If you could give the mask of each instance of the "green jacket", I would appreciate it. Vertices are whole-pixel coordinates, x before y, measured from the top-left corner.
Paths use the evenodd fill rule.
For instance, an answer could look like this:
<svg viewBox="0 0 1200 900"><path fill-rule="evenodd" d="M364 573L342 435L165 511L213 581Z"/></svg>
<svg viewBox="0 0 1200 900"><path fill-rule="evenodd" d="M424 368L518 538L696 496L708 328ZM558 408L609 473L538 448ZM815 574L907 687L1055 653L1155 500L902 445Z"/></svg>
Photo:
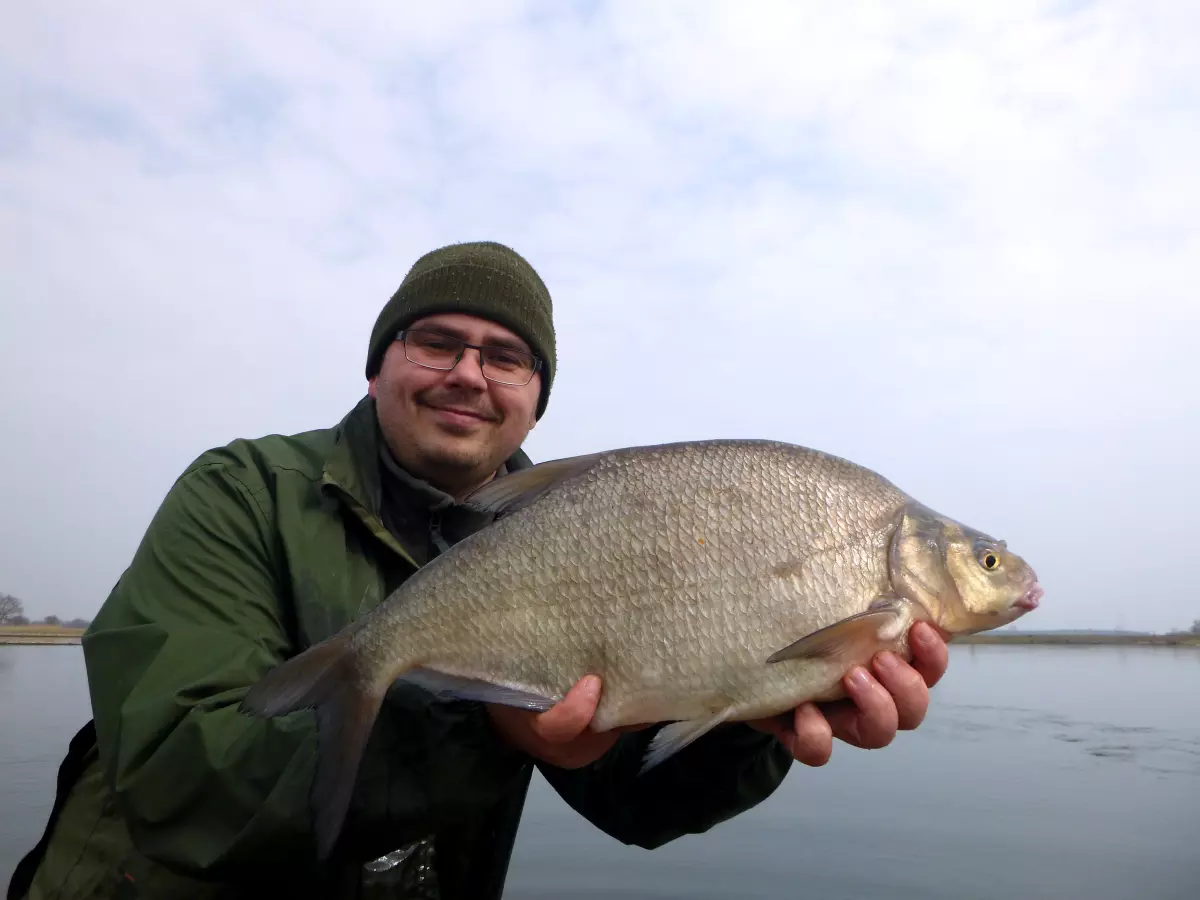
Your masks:
<svg viewBox="0 0 1200 900"><path fill-rule="evenodd" d="M250 685L277 663L333 633L384 599L431 554L412 524L434 522L432 499L413 499L393 532L384 525L382 448L372 400L365 398L334 429L240 441L201 455L170 489L128 567L82 640L95 719L78 734L60 771L58 793L46 834L15 874L8 897L234 898L271 892L294 897L419 896L376 886L365 864L406 846L433 865L442 899L500 897L534 761L500 743L479 703L437 700L417 687L397 685L388 696L367 749L337 858L316 866L307 799L316 756L313 718L308 711L265 721L242 713L237 704ZM731 725L712 733L644 776L635 776L653 729L627 735L593 766L569 771L538 763L542 774L567 803L614 839L648 848L704 830L759 803L779 785L792 760L777 741L745 726ZM508 467L530 465L520 451Z"/></svg>

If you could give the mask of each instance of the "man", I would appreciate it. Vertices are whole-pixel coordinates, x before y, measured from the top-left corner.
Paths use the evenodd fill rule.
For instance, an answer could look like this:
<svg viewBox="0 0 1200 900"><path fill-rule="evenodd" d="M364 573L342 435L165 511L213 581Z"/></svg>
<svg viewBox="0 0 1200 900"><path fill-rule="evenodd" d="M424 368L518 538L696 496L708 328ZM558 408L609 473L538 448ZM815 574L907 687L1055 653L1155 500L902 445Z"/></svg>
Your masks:
<svg viewBox="0 0 1200 900"><path fill-rule="evenodd" d="M368 346L368 393L335 428L238 442L200 455L170 489L133 559L83 640L94 718L75 738L60 771L56 801L43 839L17 870L8 897L228 898L257 896L494 898L499 896L534 766L573 808L615 839L649 848L711 827L759 803L780 784L793 759L817 766L829 759L833 738L877 748L923 719L931 686L946 669L945 644L927 627L914 630L914 665L886 656L846 678L852 700L823 708L806 705L789 718L719 728L643 777L634 777L654 728L599 734L587 729L603 685L584 677L556 708L541 714L465 701L438 701L414 685L398 685L389 693L368 744L344 829L330 861L317 864L308 801L314 765L315 725L307 712L271 720L248 716L237 708L247 689L276 663L335 632L381 600L434 556L489 522L457 502L487 480L531 464L520 446L545 411L557 363L550 296L538 275L520 255L496 243L447 246L419 258L378 318Z"/></svg>

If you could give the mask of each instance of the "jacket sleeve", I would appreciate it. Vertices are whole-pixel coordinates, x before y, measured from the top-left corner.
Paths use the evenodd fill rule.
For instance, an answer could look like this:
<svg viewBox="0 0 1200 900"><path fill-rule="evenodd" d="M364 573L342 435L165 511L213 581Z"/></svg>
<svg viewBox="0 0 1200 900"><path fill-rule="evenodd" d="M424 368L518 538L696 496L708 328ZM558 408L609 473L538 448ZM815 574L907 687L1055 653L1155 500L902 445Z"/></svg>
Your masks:
<svg viewBox="0 0 1200 900"><path fill-rule="evenodd" d="M772 736L738 723L718 727L643 775L638 775L645 749L659 729L651 728L623 735L611 750L591 765L570 771L539 763L539 769L547 781L570 806L607 834L625 843L653 849L686 834L699 834L757 805L773 793L789 770L793 759L780 742Z"/></svg>
<svg viewBox="0 0 1200 900"><path fill-rule="evenodd" d="M271 720L249 716L237 707L249 687L272 667L294 653L288 581L268 509L258 503L261 491L247 487L242 467L219 464L196 466L175 483L156 514L132 560L83 640L99 750L107 780L139 853L188 876L249 879L285 865L294 872L315 857L308 800L315 763L315 723L307 710ZM466 703L431 724L420 704L402 702L384 708L367 747L345 830L381 842L365 859L400 845L386 842L421 836L436 796L428 768L438 766L436 745L460 732L477 738L482 729L468 719L476 714ZM493 785L520 774L522 761L478 746L470 748L472 777ZM401 745L412 749L411 763L396 752Z"/></svg>

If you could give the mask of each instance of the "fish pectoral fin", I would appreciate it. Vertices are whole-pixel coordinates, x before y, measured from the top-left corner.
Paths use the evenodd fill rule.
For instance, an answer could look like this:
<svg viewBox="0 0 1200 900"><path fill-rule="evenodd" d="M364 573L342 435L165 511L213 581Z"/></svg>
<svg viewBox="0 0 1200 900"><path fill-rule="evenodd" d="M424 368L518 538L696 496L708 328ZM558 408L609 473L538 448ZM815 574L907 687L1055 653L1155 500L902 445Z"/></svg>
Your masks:
<svg viewBox="0 0 1200 900"><path fill-rule="evenodd" d="M710 717L674 722L663 727L655 736L645 752L639 775L643 774L675 754L726 720L732 713L734 707L730 706Z"/></svg>
<svg viewBox="0 0 1200 900"><path fill-rule="evenodd" d="M523 689L500 684L477 678L452 674L426 667L418 667L405 672L397 680L414 684L428 691L441 699L461 699L508 706L542 713L551 708L560 699Z"/></svg>
<svg viewBox="0 0 1200 900"><path fill-rule="evenodd" d="M480 511L495 513L511 512L529 505L545 493L568 480L588 470L598 461L602 454L596 453L545 462L496 478L477 489L463 501L463 505Z"/></svg>
<svg viewBox="0 0 1200 900"><path fill-rule="evenodd" d="M776 652L766 660L768 664L793 659L859 659L869 655L883 643L898 637L909 616L908 603L891 598L878 600L867 610L813 632Z"/></svg>

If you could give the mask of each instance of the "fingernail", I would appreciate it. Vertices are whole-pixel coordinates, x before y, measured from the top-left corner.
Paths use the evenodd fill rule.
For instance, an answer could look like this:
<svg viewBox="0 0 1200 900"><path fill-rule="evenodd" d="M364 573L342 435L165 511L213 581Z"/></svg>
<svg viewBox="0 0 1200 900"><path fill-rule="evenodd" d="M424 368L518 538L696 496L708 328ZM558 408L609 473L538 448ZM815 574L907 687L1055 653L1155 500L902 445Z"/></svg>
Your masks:
<svg viewBox="0 0 1200 900"><path fill-rule="evenodd" d="M931 628L921 623L922 627L916 629L912 636L919 646L929 648L933 646L933 633Z"/></svg>
<svg viewBox="0 0 1200 900"><path fill-rule="evenodd" d="M887 651L879 653L876 657L876 662L879 667L889 671L893 671L897 669L899 665L899 661L895 654Z"/></svg>
<svg viewBox="0 0 1200 900"><path fill-rule="evenodd" d="M856 667L849 673L849 680L852 686L858 689L867 689L870 684L870 679L868 674L864 668L860 667Z"/></svg>
<svg viewBox="0 0 1200 900"><path fill-rule="evenodd" d="M585 677L584 692L585 696L590 700L599 697L601 690L601 681L599 676L591 675Z"/></svg>

